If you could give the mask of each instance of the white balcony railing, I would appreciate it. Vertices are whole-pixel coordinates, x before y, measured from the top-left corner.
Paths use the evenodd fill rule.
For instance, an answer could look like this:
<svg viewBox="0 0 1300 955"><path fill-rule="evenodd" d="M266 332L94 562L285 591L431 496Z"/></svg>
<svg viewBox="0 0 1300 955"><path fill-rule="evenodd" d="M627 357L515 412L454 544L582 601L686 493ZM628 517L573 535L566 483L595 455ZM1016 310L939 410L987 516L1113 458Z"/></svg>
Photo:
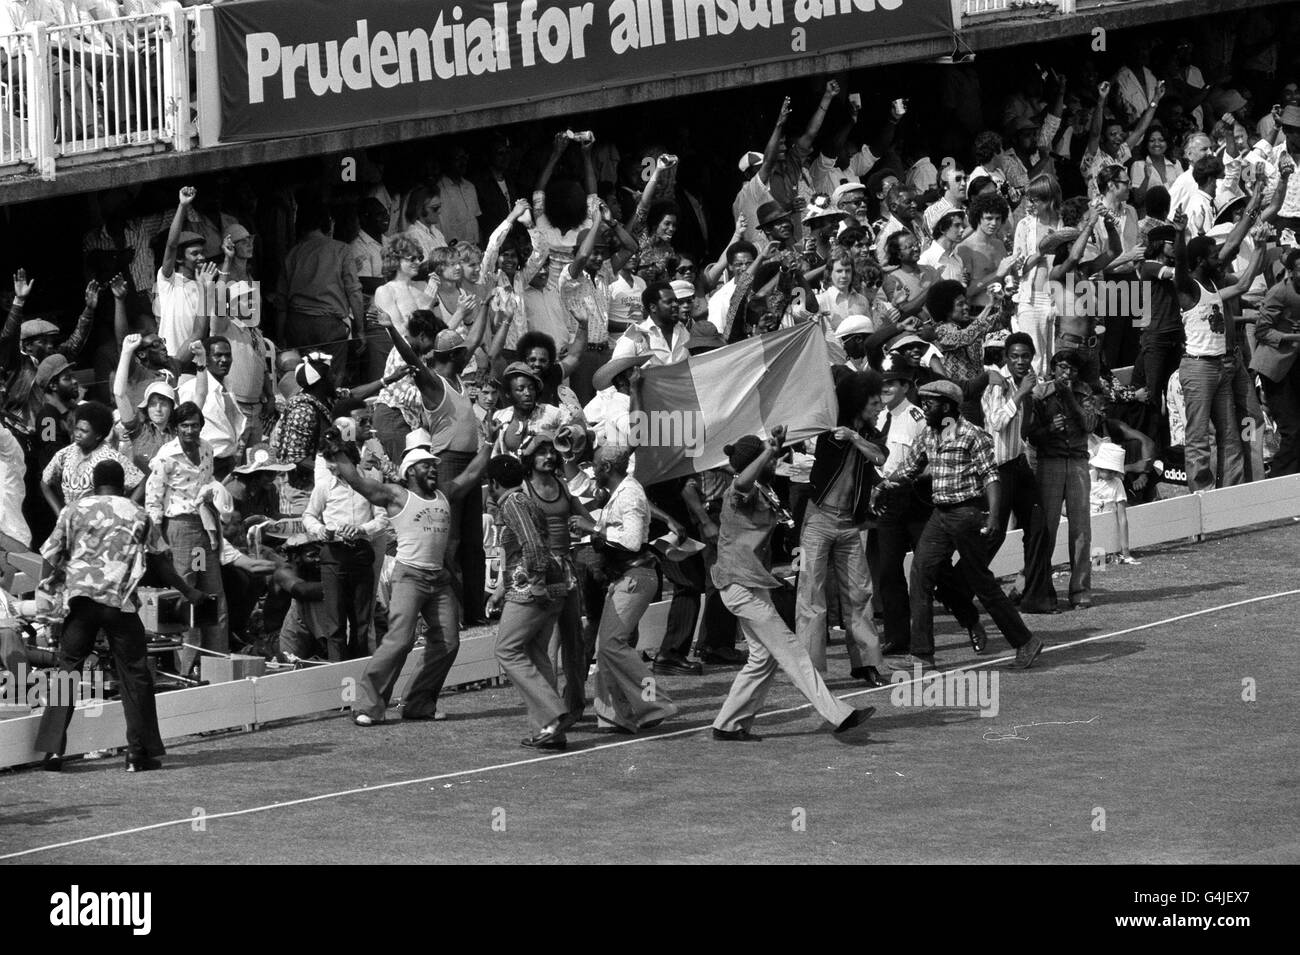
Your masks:
<svg viewBox="0 0 1300 955"><path fill-rule="evenodd" d="M160 11L113 19L59 24L29 23L23 32L0 35L0 170L7 166L34 167L44 179L54 180L58 161L135 147L191 149L190 94L190 34L198 9L185 10L176 3L166 3Z"/></svg>
<svg viewBox="0 0 1300 955"><path fill-rule="evenodd" d="M963 17L970 17L1010 11L1031 14L1038 12L1056 12L1062 14L1074 14L1076 7L1076 0L963 0Z"/></svg>

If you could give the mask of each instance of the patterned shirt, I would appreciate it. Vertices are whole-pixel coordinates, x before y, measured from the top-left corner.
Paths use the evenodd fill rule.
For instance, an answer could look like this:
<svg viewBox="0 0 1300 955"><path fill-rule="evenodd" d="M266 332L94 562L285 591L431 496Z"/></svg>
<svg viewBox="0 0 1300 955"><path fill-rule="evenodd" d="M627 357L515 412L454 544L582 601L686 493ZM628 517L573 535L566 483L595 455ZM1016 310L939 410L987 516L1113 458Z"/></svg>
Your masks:
<svg viewBox="0 0 1300 955"><path fill-rule="evenodd" d="M414 382L413 376L408 375L383 386L376 401L400 413L409 428L413 430L426 427L427 410L418 387ZM407 364L395 347L389 353L385 363L384 378L388 377Z"/></svg>
<svg viewBox="0 0 1300 955"><path fill-rule="evenodd" d="M60 485L65 506L70 504L90 494L93 489L93 471L96 464L104 460L115 460L122 466L126 490L131 493L146 476L130 461L104 441L88 454L84 454L76 444L70 444L60 449L46 467L42 475L42 481L51 486Z"/></svg>
<svg viewBox="0 0 1300 955"><path fill-rule="evenodd" d="M991 310L986 316L974 319L963 327L949 321L936 325L935 343L941 350L944 363L954 381L961 383L979 376L983 371L983 341L998 314Z"/></svg>
<svg viewBox="0 0 1300 955"><path fill-rule="evenodd" d="M282 419L277 426L272 442L272 452L278 460L291 463L297 463L316 454L322 436L331 421L329 411L317 398L301 392L289 399Z"/></svg>
<svg viewBox="0 0 1300 955"><path fill-rule="evenodd" d="M993 442L988 433L959 417L940 430L928 429L914 445L895 475L896 479L904 481L916 478L928 465L933 479L933 499L936 504L959 504L981 496L986 487L999 479L993 452Z"/></svg>
<svg viewBox="0 0 1300 955"><path fill-rule="evenodd" d="M568 577L562 566L549 550L546 520L536 503L520 490L513 490L498 503L497 521L500 529L498 540L505 558L504 580L506 585L505 601L519 603L543 602L564 597L570 589Z"/></svg>
<svg viewBox="0 0 1300 955"><path fill-rule="evenodd" d="M73 597L86 597L98 603L130 612L136 610L131 598L145 571L145 554L165 554L168 549L156 525L149 521L143 508L123 496L90 495L64 508L50 537L42 547L41 554L55 569L50 578L42 583L44 589L61 591L66 606Z"/></svg>
<svg viewBox="0 0 1300 955"><path fill-rule="evenodd" d="M199 514L203 489L213 481L214 456L210 443L199 439L199 463L193 463L181 446L179 439L174 439L161 447L151 462L151 471L146 484L145 506L151 520L160 524L164 518Z"/></svg>
<svg viewBox="0 0 1300 955"><path fill-rule="evenodd" d="M1132 151L1126 142L1121 144L1113 157L1106 153L1100 148L1093 152L1086 154L1081 161L1080 167L1088 192L1088 197L1090 201L1096 198L1098 194L1096 179L1097 174L1110 165L1118 165L1127 167L1132 159Z"/></svg>

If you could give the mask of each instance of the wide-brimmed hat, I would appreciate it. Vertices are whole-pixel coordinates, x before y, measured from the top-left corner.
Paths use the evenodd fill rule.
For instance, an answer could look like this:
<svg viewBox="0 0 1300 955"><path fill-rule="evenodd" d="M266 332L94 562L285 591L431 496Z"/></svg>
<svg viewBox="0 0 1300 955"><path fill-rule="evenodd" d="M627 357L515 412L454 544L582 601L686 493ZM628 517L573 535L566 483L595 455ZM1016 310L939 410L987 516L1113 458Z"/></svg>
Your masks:
<svg viewBox="0 0 1300 955"><path fill-rule="evenodd" d="M756 212L757 224L760 228L787 218L791 217L791 210L777 201L768 201L760 205Z"/></svg>
<svg viewBox="0 0 1300 955"><path fill-rule="evenodd" d="M1079 238L1081 230L1075 227L1064 227L1046 236L1040 241L1038 249L1039 253L1045 255L1051 255L1063 245L1069 245Z"/></svg>
<svg viewBox="0 0 1300 955"><path fill-rule="evenodd" d="M432 447L432 436L425 428L418 428L405 435L403 454L407 453L418 448L422 448L430 451Z"/></svg>
<svg viewBox="0 0 1300 955"><path fill-rule="evenodd" d="M174 408L178 403L178 398L175 389L167 382L159 380L149 383L137 407L141 409L146 408L151 397L156 396L164 397L171 401Z"/></svg>
<svg viewBox="0 0 1300 955"><path fill-rule="evenodd" d="M679 542L674 534L668 534L649 541L649 546L657 552L662 558L675 562L679 562L703 551L705 546L702 542L685 536Z"/></svg>
<svg viewBox="0 0 1300 955"><path fill-rule="evenodd" d="M404 479L413 465L423 461L430 461L436 464L440 463L440 458L431 451L424 448L416 448L403 456L399 470L399 476Z"/></svg>
<svg viewBox="0 0 1300 955"><path fill-rule="evenodd" d="M876 330L872 318L862 315L850 315L843 320L835 330L835 336L840 340L856 335L871 335Z"/></svg>
<svg viewBox="0 0 1300 955"><path fill-rule="evenodd" d="M802 224L811 224L823 219L823 224L841 220L847 217L846 213L832 206L830 199L824 196L815 196L807 205L802 220Z"/></svg>
<svg viewBox="0 0 1300 955"><path fill-rule="evenodd" d="M235 473L247 475L262 471L286 473L294 469L294 464L278 461L268 446L264 444L257 444L248 448L246 452L246 463L233 469Z"/></svg>
<svg viewBox="0 0 1300 955"><path fill-rule="evenodd" d="M1123 472L1125 468L1125 450L1122 446L1109 442L1101 442L1093 453L1089 461L1090 465L1100 470L1106 470L1118 472Z"/></svg>
<svg viewBox="0 0 1300 955"><path fill-rule="evenodd" d="M651 353L614 358L608 362L596 369L592 376L592 385L597 392L610 387L617 376L631 368L642 366L654 357Z"/></svg>
<svg viewBox="0 0 1300 955"><path fill-rule="evenodd" d="M543 429L529 434L519 446L518 455L522 458L532 454L543 444L550 444L553 449L557 432L553 430Z"/></svg>

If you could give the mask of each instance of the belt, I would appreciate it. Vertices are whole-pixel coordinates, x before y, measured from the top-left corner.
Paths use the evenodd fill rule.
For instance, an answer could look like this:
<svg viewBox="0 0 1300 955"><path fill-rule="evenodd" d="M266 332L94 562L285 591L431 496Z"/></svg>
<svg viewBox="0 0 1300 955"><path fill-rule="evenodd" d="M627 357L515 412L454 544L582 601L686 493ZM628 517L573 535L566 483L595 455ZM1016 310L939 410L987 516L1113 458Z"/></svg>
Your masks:
<svg viewBox="0 0 1300 955"><path fill-rule="evenodd" d="M935 503L935 509L942 511L948 511L971 507L982 508L986 505L984 498L971 498L964 501L953 503Z"/></svg>
<svg viewBox="0 0 1300 955"><path fill-rule="evenodd" d="M1208 361L1222 361L1233 357L1233 353L1229 352L1221 355L1198 355L1186 354L1185 357L1197 360Z"/></svg>

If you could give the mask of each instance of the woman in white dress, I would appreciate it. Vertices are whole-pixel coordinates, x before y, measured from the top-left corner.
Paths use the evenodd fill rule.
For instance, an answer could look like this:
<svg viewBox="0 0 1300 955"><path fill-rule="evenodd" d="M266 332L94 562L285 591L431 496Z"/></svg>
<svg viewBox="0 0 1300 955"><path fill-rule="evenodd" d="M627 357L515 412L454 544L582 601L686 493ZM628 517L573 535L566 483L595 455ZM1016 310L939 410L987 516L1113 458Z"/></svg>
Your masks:
<svg viewBox="0 0 1300 955"><path fill-rule="evenodd" d="M1146 194L1149 189L1158 185L1168 189L1184 170L1179 162L1168 155L1168 140L1165 130L1159 126L1153 126L1148 129L1144 141L1143 151L1145 158L1133 162L1130 167L1131 194L1136 204L1144 207Z"/></svg>

